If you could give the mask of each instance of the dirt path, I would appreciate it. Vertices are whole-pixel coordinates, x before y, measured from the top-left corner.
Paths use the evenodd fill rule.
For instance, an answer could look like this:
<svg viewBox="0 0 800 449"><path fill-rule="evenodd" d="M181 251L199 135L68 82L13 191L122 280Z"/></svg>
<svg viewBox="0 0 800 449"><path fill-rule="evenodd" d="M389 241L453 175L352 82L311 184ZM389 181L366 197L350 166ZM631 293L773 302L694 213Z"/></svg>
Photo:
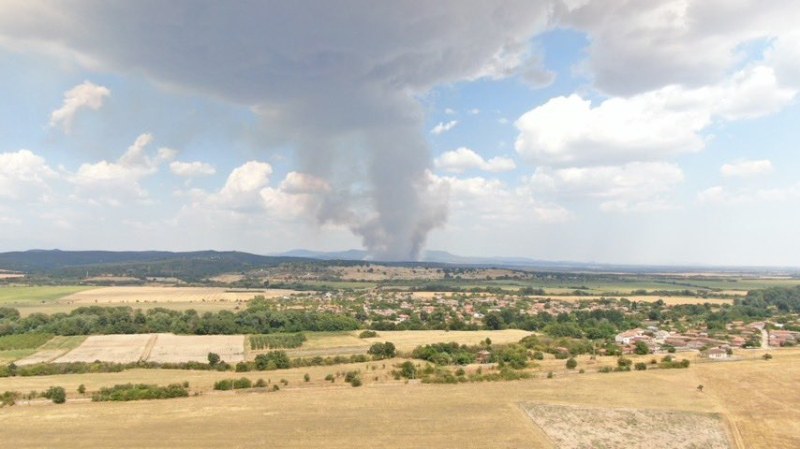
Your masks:
<svg viewBox="0 0 800 449"><path fill-rule="evenodd" d="M139 361L144 361L148 360L154 347L156 343L158 338L158 334L152 334L146 344L141 356L140 357Z"/></svg>
<svg viewBox="0 0 800 449"><path fill-rule="evenodd" d="M762 336L761 343L761 348L764 349L768 349L770 348L769 343L769 335L767 330L762 328L761 331Z"/></svg>

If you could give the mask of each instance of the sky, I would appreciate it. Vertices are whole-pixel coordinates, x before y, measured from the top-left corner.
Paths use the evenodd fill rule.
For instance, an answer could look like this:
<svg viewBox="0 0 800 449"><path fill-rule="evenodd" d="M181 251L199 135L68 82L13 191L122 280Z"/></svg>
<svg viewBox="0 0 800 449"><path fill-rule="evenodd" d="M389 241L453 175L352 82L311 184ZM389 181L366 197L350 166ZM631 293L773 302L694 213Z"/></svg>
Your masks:
<svg viewBox="0 0 800 449"><path fill-rule="evenodd" d="M414 260L431 249L468 256L517 256L544 260L634 264L800 266L800 30L800 4L792 0L653 0L517 0L223 2L198 0L76 1L5 0L0 5L0 251L57 248L67 250L237 250L269 255L298 248L327 251L364 247L377 260Z"/></svg>

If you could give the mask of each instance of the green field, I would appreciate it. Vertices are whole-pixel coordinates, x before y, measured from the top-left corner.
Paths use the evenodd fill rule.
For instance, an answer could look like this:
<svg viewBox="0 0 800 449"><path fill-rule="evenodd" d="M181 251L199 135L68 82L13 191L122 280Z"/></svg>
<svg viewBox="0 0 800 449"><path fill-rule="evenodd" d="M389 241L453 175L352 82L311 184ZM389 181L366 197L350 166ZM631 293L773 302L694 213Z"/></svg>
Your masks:
<svg viewBox="0 0 800 449"><path fill-rule="evenodd" d="M97 287L85 286L9 286L5 287L0 287L0 306L8 306L12 307L19 306L27 306L46 303L51 303L71 294Z"/></svg>

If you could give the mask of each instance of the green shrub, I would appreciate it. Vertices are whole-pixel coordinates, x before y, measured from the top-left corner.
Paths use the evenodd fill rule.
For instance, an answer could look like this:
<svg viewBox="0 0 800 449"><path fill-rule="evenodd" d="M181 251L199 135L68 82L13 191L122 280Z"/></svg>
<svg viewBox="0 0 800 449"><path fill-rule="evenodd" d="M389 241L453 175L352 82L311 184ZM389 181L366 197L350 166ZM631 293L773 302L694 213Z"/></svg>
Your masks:
<svg viewBox="0 0 800 449"><path fill-rule="evenodd" d="M165 386L161 386L149 384L119 384L112 387L104 387L92 396L92 401L100 402L105 401L127 401L176 398L181 397L189 397L189 392L185 384L175 383Z"/></svg>
<svg viewBox="0 0 800 449"><path fill-rule="evenodd" d="M368 338L374 338L378 336L377 332L373 330L364 330L359 334L359 338L363 339Z"/></svg>

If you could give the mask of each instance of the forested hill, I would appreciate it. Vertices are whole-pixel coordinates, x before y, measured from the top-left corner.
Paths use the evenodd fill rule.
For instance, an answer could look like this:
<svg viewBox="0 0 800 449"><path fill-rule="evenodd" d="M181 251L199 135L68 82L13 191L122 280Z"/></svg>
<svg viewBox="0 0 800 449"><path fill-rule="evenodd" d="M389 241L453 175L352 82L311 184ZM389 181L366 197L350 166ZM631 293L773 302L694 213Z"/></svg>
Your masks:
<svg viewBox="0 0 800 449"><path fill-rule="evenodd" d="M185 252L146 251L136 252L35 250L29 251L0 253L0 269L23 272L29 274L45 274L59 276L81 276L87 271L101 271L105 274L137 276L158 276L199 277L210 276L221 273L243 271L261 267L269 267L292 261L311 261L311 259L284 257L264 256L232 251L227 252L209 251Z"/></svg>

